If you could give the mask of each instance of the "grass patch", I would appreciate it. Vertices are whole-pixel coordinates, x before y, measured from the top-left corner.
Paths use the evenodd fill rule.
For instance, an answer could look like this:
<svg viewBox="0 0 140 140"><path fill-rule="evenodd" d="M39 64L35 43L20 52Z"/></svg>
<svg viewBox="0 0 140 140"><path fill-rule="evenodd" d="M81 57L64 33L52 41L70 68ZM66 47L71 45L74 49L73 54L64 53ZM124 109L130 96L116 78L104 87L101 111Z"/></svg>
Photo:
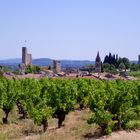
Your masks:
<svg viewBox="0 0 140 140"><path fill-rule="evenodd" d="M125 126L126 129L129 130L134 130L140 128L140 120L130 120Z"/></svg>
<svg viewBox="0 0 140 140"><path fill-rule="evenodd" d="M87 124L87 119L89 116L90 112L88 110L84 110L80 111L81 110L77 110L73 112L70 112L68 116L66 116L66 119L64 123L64 127L63 127L59 129L57 127L57 121L53 119L49 121L50 125L52 124L52 126L50 126L48 131L47 132L37 136L32 137L32 139L30 136L30 140L57 140L67 140L65 139L72 140L84 140L90 138L91 136L92 135L95 139L95 133L97 130L97 126L94 124L91 125ZM89 136L90 133L90 137ZM55 122L52 122L53 121Z"/></svg>
<svg viewBox="0 0 140 140"><path fill-rule="evenodd" d="M129 76L133 76L137 78L140 78L140 70L138 71L133 71L128 73Z"/></svg>
<svg viewBox="0 0 140 140"><path fill-rule="evenodd" d="M0 140L6 140L6 135L2 132L0 132Z"/></svg>
<svg viewBox="0 0 140 140"><path fill-rule="evenodd" d="M0 112L0 140L15 139L21 139L40 140L57 140L66 140L66 139L73 140L84 140L86 135L90 134L93 135L97 128L94 124L91 125L87 124L87 118L89 117L90 113L91 112L87 109L83 110L75 110L74 112L70 112L66 117L66 119L62 128L58 129L58 120L56 119L50 119L49 122L49 128L46 133L43 133L43 126L38 126L34 124L33 120L29 119L21 120L17 110L16 105L13 110L10 113L8 119L9 123L8 124L4 124L2 123L2 119L4 116L5 115L3 111L1 109Z"/></svg>

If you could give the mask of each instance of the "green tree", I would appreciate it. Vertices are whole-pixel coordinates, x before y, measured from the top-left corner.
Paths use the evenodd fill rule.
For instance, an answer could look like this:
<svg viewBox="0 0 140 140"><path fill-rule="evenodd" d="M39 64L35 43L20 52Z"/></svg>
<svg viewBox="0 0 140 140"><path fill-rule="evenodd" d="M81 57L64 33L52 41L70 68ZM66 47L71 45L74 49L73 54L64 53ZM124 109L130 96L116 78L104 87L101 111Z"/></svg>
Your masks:
<svg viewBox="0 0 140 140"><path fill-rule="evenodd" d="M125 69L126 68L124 64L125 63L120 63L119 66L119 70L121 71Z"/></svg>
<svg viewBox="0 0 140 140"><path fill-rule="evenodd" d="M53 116L57 118L58 118L58 127L61 127L66 116L73 108L74 110L74 106L76 101L77 85L74 84L72 80L63 80L65 79L61 80L58 79L54 80L49 82L51 82L51 86L48 90L49 94L48 93L49 105L50 106L55 110Z"/></svg>
<svg viewBox="0 0 140 140"><path fill-rule="evenodd" d="M108 63L104 63L103 66L103 71L106 72L110 72L110 64Z"/></svg>
<svg viewBox="0 0 140 140"><path fill-rule="evenodd" d="M130 62L128 58L124 57L123 59L122 57L122 60L125 66L125 69L129 69L130 67Z"/></svg>
<svg viewBox="0 0 140 140"><path fill-rule="evenodd" d="M5 118L3 118L3 123L7 123L8 122L7 118L8 120L8 116L10 112L13 108L18 97L19 89L20 89L19 86L20 85L18 81L14 80L10 80L5 78L2 78L1 80L3 83L4 87L2 91L1 92L3 101L2 102L2 109L5 113Z"/></svg>
<svg viewBox="0 0 140 140"><path fill-rule="evenodd" d="M43 125L43 128L44 132L47 130L48 126L48 119L51 118L52 114L52 108L48 106L47 107L47 103L48 99L44 98L44 96L42 96L42 94L41 90L42 86L41 87L40 82L34 79L25 79L23 80L22 81L22 92L20 96L20 100L25 107L26 108L27 108L29 116L33 119L34 119L34 122L39 125Z"/></svg>
<svg viewBox="0 0 140 140"><path fill-rule="evenodd" d="M27 65L29 66L26 66L25 74L32 73L33 73L33 67L31 65Z"/></svg>
<svg viewBox="0 0 140 140"><path fill-rule="evenodd" d="M130 68L130 62L128 58L124 57L123 58L119 58L118 62L119 66L122 62L125 66L125 70Z"/></svg>
<svg viewBox="0 0 140 140"><path fill-rule="evenodd" d="M117 71L114 65L112 64L107 63L103 64L103 71L106 72L112 73L115 74L117 73Z"/></svg>
<svg viewBox="0 0 140 140"><path fill-rule="evenodd" d="M38 66L32 66L33 68L33 73L37 74L38 73L40 72L40 67Z"/></svg>
<svg viewBox="0 0 140 140"><path fill-rule="evenodd" d="M90 79L77 79L75 84L77 85L78 91L77 98L77 102L80 106L80 109L82 109L87 106L88 102L88 99L89 95L88 97L89 93L89 87L91 83L90 84Z"/></svg>
<svg viewBox="0 0 140 140"><path fill-rule="evenodd" d="M138 71L139 69L139 65L134 63L132 63L130 67L131 71Z"/></svg>

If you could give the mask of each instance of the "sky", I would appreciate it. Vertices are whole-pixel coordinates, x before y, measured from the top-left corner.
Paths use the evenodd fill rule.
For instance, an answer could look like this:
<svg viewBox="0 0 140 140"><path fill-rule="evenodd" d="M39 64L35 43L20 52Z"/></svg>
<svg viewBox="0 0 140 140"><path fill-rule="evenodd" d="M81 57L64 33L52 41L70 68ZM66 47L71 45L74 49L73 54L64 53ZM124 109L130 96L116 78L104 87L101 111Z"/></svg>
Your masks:
<svg viewBox="0 0 140 140"><path fill-rule="evenodd" d="M102 59L110 52L114 54L117 54L121 57L126 57L132 60L137 60L140 53L140 0L0 0L0 59L17 58L21 58L21 48L25 45L28 49L29 53L32 53L33 58L47 58L58 59L87 60L95 60L96 55L99 50Z"/></svg>

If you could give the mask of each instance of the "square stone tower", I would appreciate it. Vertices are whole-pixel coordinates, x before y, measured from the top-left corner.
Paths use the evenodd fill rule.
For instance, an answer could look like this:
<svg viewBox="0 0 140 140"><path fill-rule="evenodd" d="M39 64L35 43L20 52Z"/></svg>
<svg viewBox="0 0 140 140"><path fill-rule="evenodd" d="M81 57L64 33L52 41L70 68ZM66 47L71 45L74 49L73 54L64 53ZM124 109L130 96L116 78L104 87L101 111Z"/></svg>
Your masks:
<svg viewBox="0 0 140 140"><path fill-rule="evenodd" d="M61 61L55 60L53 60L53 64L54 72L56 73L60 73L61 71Z"/></svg>

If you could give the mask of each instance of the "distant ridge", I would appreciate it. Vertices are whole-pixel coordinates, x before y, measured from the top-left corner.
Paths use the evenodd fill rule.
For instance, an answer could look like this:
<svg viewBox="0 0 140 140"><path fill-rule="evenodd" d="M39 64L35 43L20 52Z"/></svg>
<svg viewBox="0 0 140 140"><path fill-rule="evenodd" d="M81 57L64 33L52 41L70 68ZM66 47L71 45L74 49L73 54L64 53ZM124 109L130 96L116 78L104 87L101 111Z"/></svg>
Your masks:
<svg viewBox="0 0 140 140"><path fill-rule="evenodd" d="M94 64L95 64L95 61L83 60L61 60L61 66L64 68L70 68L68 67L79 68L87 65ZM36 59L33 59L33 65L44 66L52 66L53 64L53 59L47 58L40 58ZM20 58L15 58L17 59L12 59L0 60L0 65L3 65L12 66L20 64L22 61ZM131 63L135 63L139 62L134 60L132 61L131 62Z"/></svg>
<svg viewBox="0 0 140 140"><path fill-rule="evenodd" d="M82 60L60 60L61 62L61 66L64 68L72 67L77 68L87 65L96 63L94 61ZM34 65L43 66L50 66L48 65L52 66L53 64L53 59L45 58L41 58L39 59L33 59L33 63Z"/></svg>
<svg viewBox="0 0 140 140"><path fill-rule="evenodd" d="M139 64L138 63L138 61L134 60L132 60L131 63Z"/></svg>
<svg viewBox="0 0 140 140"><path fill-rule="evenodd" d="M93 64L95 63L94 61L82 60L61 60L61 66L64 68L72 67L77 68L87 65ZM53 59L45 58L40 58L38 59L33 59L32 63L35 65L42 66L50 66L48 65L52 66L53 64ZM0 65L6 65L11 66L20 64L22 61L20 58L15 58L17 59L12 59L0 60Z"/></svg>
<svg viewBox="0 0 140 140"><path fill-rule="evenodd" d="M10 59L0 60L0 64L5 64L5 65L9 64L13 65L14 64L20 64L22 62L20 58L16 58L14 59Z"/></svg>

